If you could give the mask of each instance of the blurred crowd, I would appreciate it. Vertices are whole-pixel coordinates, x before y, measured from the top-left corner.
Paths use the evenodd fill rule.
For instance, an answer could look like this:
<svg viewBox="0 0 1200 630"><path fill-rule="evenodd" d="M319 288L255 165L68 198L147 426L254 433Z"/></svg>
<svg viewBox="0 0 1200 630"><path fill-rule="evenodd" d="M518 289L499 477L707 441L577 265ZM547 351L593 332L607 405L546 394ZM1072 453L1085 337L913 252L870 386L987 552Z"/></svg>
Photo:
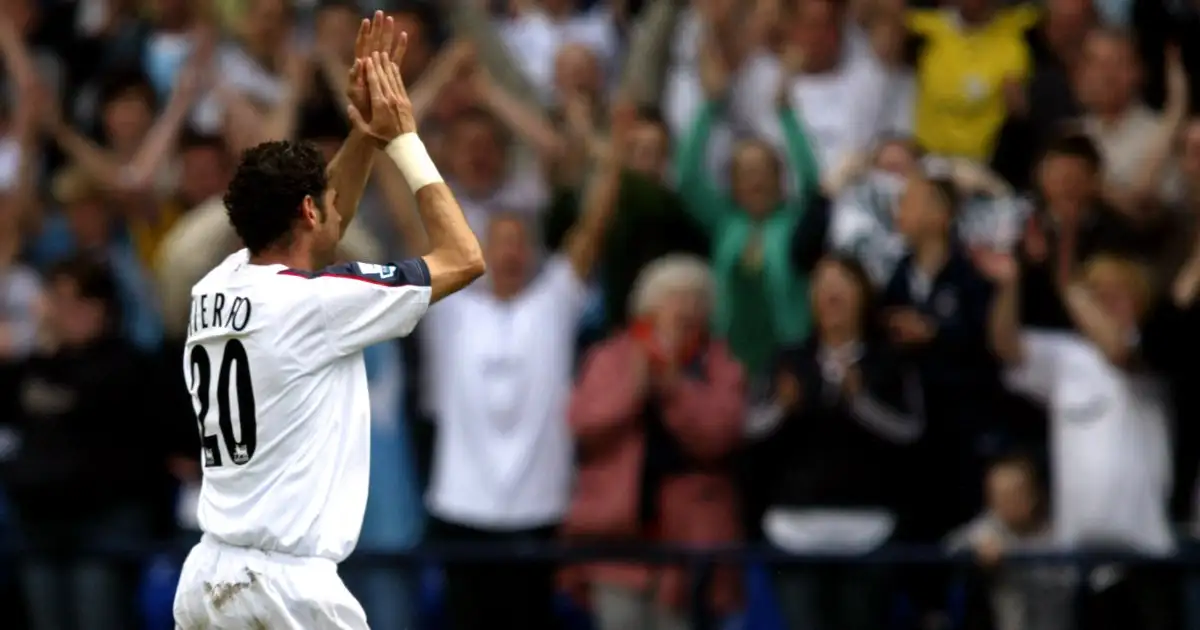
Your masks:
<svg viewBox="0 0 1200 630"><path fill-rule="evenodd" d="M461 0L0 0L0 543L21 553L0 567L0 625L35 630L170 629L171 564L119 563L86 551L195 540L201 463L181 354L193 283L238 246L221 198L242 150L271 139L311 140L331 157L348 131L345 90L360 18L387 9L410 35L402 67L424 140L485 248L488 276L433 307L412 338L367 350L372 410L371 490L359 551L393 553L433 541L496 545L634 543L716 546L760 543L790 554L862 554L907 542L974 554L971 569L811 563L774 569L719 565L700 588L712 620L786 630L1200 628L1200 582L1162 563L1090 570L1006 563L1008 553L1033 550L1127 552L1161 559L1195 546L1200 398L1189 382L1200 347L1200 107L1200 4L1187 0ZM452 561L432 572L377 564L347 565L341 572L376 628L670 630L700 628L682 567ZM377 262L423 254L428 245L405 180L389 160L378 160L342 257ZM445 605L425 611L431 588ZM166 599L146 595L157 579Z"/></svg>

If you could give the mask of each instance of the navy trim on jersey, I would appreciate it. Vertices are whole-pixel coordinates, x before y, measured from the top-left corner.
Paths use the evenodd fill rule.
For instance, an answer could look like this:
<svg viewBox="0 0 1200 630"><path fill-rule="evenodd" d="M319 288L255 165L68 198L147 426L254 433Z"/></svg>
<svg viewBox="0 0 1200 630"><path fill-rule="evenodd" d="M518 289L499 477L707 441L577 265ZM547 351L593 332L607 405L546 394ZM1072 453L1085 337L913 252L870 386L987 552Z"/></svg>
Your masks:
<svg viewBox="0 0 1200 630"><path fill-rule="evenodd" d="M398 262L379 264L355 262L332 265L315 272L293 269L284 269L278 274L308 279L325 278L340 278L355 280L388 287L411 286L430 286L431 282L430 272L426 263L421 257L415 257Z"/></svg>

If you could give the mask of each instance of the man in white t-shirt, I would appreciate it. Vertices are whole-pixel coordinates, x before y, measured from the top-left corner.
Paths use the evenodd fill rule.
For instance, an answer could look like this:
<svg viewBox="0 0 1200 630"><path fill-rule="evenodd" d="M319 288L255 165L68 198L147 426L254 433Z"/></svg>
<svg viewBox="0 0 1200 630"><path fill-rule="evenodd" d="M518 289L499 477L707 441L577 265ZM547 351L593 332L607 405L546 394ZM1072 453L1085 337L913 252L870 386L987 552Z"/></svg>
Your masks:
<svg viewBox="0 0 1200 630"><path fill-rule="evenodd" d="M1153 555L1167 554L1175 548L1166 508L1171 486L1169 429L1162 388L1153 378L1113 365L1104 349L1123 342L1114 333L1110 344L1073 331L1019 331L1016 263L1006 256L1004 260L988 257L982 267L999 284L993 307L991 327L992 343L998 357L1008 366L1007 379L1009 386L1048 405L1051 442L1053 528L1058 542L1073 547L1133 550ZM1072 286L1064 297L1067 308L1084 333L1098 329L1088 319L1109 317L1093 300L1084 286Z"/></svg>
<svg viewBox="0 0 1200 630"><path fill-rule="evenodd" d="M222 262L194 286L184 365L202 442L203 481L197 517L205 535L185 561L173 608L178 629L235 630L253 627L315 630L368 628L364 612L338 579L336 564L349 555L357 542L368 496L370 409L363 348L410 332L432 302L460 289L482 274L484 265L479 244L420 141L398 64L407 40L381 12L361 29L349 94L354 130L328 168L316 146L286 142L267 142L246 152L225 198L229 219L245 247ZM393 264L350 263L325 267L354 213L377 146L397 164L414 193L431 249L427 255Z"/></svg>
<svg viewBox="0 0 1200 630"><path fill-rule="evenodd" d="M429 394L438 432L426 502L434 521L434 536L444 540L510 545L552 537L566 512L574 474L573 443L566 420L579 320L588 300L586 281L615 208L621 168L613 155L596 166L580 218L565 240L562 252L547 259L538 273L533 234L523 215L495 214L486 232L487 282L434 306L421 334L428 350ZM456 630L514 629L547 630L553 628L554 566L549 563L528 562L502 565L451 563L445 569L449 625ZM614 124L613 144L626 147L631 120Z"/></svg>
<svg viewBox="0 0 1200 630"><path fill-rule="evenodd" d="M1050 417L1052 531L1058 545L1085 550L1131 552L1160 557L1171 553L1175 546L1168 515L1173 467L1163 385L1144 370L1126 367L1135 346L1136 328L1149 303L1152 284L1147 270L1133 260L1101 253L1084 262L1075 282L1062 288L1061 296L1075 331L1020 331L1017 322L1019 284L1017 266L1010 255L980 256L981 268L999 284L992 315L992 341L996 354L1008 367L1009 385L1046 403ZM1081 611L1083 627L1162 629L1175 628L1172 579L1154 566L1101 566L1087 576L1091 590Z"/></svg>

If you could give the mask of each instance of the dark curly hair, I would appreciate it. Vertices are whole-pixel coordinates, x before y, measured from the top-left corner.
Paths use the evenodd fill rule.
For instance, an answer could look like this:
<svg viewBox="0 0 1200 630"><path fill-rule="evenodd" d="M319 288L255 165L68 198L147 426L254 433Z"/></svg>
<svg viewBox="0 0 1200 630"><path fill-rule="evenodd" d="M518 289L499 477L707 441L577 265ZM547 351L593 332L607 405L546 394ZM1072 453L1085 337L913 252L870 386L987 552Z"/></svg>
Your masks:
<svg viewBox="0 0 1200 630"><path fill-rule="evenodd" d="M327 187L326 164L322 155L315 145L305 142L273 141L260 144L244 152L224 199L229 219L237 234L251 253L256 254L273 245L289 245L294 221L298 218L304 197L311 196L323 214L323 194Z"/></svg>

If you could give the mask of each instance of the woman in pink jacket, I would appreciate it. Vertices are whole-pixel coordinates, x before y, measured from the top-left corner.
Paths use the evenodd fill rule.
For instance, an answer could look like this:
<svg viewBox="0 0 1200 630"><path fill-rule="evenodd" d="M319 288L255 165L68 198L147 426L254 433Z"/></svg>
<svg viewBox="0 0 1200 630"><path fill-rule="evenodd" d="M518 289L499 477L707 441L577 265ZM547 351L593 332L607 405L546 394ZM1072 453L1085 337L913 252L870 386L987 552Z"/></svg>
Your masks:
<svg viewBox="0 0 1200 630"><path fill-rule="evenodd" d="M645 267L635 285L631 303L635 324L596 347L588 357L573 394L569 418L579 449L579 469L573 502L563 529L569 539L597 542L661 542L667 544L704 546L723 545L740 540L739 515L729 459L740 442L744 404L744 372L722 343L707 337L713 282L706 263L696 257L678 255L665 257ZM683 604L689 588L682 568L609 563L569 568L564 575L569 585L590 598L598 630L685 629L689 627ZM732 569L719 568L712 582L710 606L717 614L731 611L737 603L738 577Z"/></svg>

